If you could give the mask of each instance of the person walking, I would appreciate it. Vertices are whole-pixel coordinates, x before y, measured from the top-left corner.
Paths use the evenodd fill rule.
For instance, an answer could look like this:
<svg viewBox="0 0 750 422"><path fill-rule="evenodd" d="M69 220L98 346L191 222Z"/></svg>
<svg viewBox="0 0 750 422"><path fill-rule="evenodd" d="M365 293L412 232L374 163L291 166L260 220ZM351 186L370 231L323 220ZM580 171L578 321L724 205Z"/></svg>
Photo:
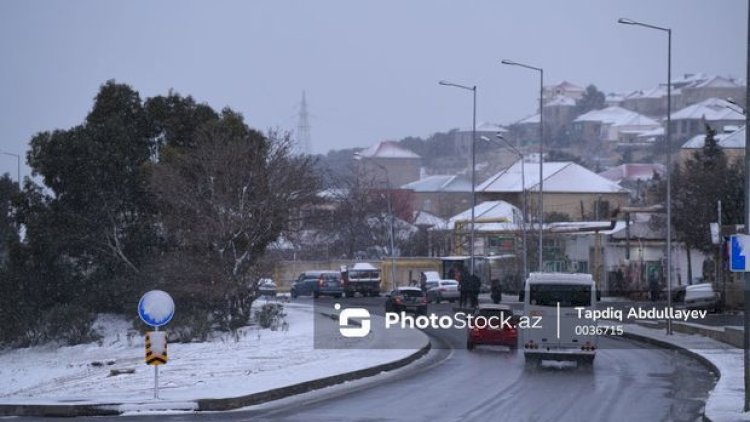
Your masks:
<svg viewBox="0 0 750 422"><path fill-rule="evenodd" d="M472 308L476 308L478 305L478 296L480 291L481 283L481 279L475 274L470 275L469 290L469 294L470 304Z"/></svg>

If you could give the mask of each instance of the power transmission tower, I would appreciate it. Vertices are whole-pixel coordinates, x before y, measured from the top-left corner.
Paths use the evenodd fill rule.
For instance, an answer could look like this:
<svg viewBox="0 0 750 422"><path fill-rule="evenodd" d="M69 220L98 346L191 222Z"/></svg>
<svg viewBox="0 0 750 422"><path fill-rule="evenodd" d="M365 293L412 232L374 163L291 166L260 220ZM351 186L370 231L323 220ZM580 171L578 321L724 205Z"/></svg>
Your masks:
<svg viewBox="0 0 750 422"><path fill-rule="evenodd" d="M307 108L306 95L304 90L302 93L302 98L298 116L297 133L297 137L298 147L300 148L300 152L304 154L312 154L312 149L310 131L309 115Z"/></svg>

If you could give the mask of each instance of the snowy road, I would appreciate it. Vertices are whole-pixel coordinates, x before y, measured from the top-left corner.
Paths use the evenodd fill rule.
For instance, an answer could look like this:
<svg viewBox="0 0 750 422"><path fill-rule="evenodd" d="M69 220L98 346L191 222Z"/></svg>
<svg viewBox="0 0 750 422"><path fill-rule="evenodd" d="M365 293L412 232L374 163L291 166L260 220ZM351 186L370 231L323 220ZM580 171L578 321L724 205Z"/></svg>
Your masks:
<svg viewBox="0 0 750 422"><path fill-rule="evenodd" d="M615 421L646 420L699 421L703 404L715 381L714 376L696 362L678 353L612 339L603 339L593 370L582 370L566 365L546 365L538 369L525 369L523 353L512 353L502 348L479 348L471 353L464 349L465 337L458 331L431 332L434 350L426 357L409 367L373 380L358 382L235 412L180 415L160 415L165 420L235 420L378 421L383 420L466 421L503 420L526 421ZM382 299L357 299L357 303L379 313L382 308ZM433 311L450 312L449 304L434 306ZM141 418L125 416L115 419L119 421Z"/></svg>

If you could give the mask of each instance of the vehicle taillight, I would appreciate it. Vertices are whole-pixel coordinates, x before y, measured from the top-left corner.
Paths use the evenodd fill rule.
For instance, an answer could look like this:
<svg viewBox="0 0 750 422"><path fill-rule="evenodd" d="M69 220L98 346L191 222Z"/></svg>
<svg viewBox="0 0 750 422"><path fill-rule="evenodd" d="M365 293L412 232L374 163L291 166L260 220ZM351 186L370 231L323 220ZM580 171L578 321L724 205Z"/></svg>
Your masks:
<svg viewBox="0 0 750 422"><path fill-rule="evenodd" d="M400 296L399 298L398 296L394 298L394 302L397 304L401 304L402 300Z"/></svg>
<svg viewBox="0 0 750 422"><path fill-rule="evenodd" d="M423 304L427 304L428 302L427 303L427 298L423 296L421 299L421 303Z"/></svg>
<svg viewBox="0 0 750 422"><path fill-rule="evenodd" d="M442 287L438 289L439 291L443 292L447 291L447 289Z"/></svg>
<svg viewBox="0 0 750 422"><path fill-rule="evenodd" d="M581 348L582 351L595 351L596 347L594 345L587 341Z"/></svg>

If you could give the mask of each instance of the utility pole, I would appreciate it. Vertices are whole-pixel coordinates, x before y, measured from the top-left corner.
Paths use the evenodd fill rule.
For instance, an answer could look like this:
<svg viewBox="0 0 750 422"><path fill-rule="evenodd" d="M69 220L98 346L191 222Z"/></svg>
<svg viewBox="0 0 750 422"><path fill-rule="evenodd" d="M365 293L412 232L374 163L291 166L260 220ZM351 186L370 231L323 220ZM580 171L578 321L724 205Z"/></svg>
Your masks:
<svg viewBox="0 0 750 422"><path fill-rule="evenodd" d="M744 288L744 336L743 340L744 362L744 385L745 389L744 400L744 412L750 411L750 273L746 272L743 274ZM750 235L750 126L750 113L745 113L745 171L744 178L745 212L744 218L745 222L745 233ZM746 65L746 100L747 102L750 94L750 0L748 2L747 48Z"/></svg>

